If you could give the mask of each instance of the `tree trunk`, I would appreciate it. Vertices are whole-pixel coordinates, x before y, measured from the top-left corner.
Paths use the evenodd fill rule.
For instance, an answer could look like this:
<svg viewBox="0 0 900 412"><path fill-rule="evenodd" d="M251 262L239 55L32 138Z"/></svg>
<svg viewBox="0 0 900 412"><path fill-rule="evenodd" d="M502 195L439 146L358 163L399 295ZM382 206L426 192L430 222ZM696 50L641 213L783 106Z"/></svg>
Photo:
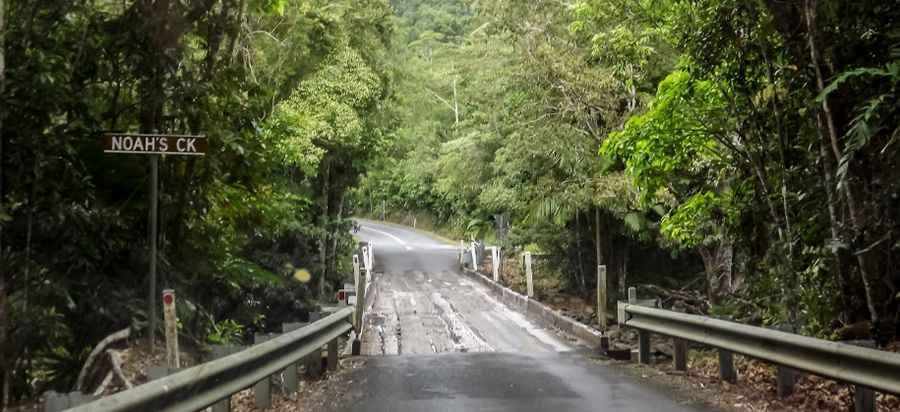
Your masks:
<svg viewBox="0 0 900 412"><path fill-rule="evenodd" d="M721 302L722 298L730 292L731 270L733 255L733 247L730 245L724 245L720 244L715 246L702 246L697 249L702 258L706 278L707 296L711 304L716 304Z"/></svg>
<svg viewBox="0 0 900 412"><path fill-rule="evenodd" d="M2 391L0 391L0 411L5 410L6 405L10 402L9 389L10 385L9 344L8 339L9 321L7 292L8 268L3 251L3 225L0 223L0 371L3 371L0 380L2 384ZM0 97L5 96L5 20L6 0L0 0ZM0 102L0 210L5 210L5 195L3 183L4 161L3 143L5 139L3 131L3 122L5 115L6 102Z"/></svg>
<svg viewBox="0 0 900 412"><path fill-rule="evenodd" d="M454 77L452 85L453 89L453 107L455 119L455 125L458 126L460 120L459 111L459 107L457 95L457 81L455 77Z"/></svg>
<svg viewBox="0 0 900 412"><path fill-rule="evenodd" d="M618 286L619 292L619 296L623 297L627 295L627 276L629 253L629 249L627 241L622 242L622 246L623 244L621 255L621 265L619 273Z"/></svg>
<svg viewBox="0 0 900 412"><path fill-rule="evenodd" d="M601 265L603 261L602 257L600 241L600 212L599 207L595 207L595 251L596 261L597 265Z"/></svg>
<svg viewBox="0 0 900 412"><path fill-rule="evenodd" d="M867 229L867 218L860 209L858 182L851 181L856 166L852 163L848 165L846 173L838 175L853 229L854 244L866 247L865 251L855 253L863 283L865 296L876 338L882 344L894 336L895 331L894 320L886 311L891 298L883 282L884 277L878 264L876 254L867 245L874 245L875 240ZM822 61L817 38L817 0L806 0L804 11L810 57L815 74L817 92L821 93L825 87L825 76L821 68ZM827 95L822 101L817 124L821 128L824 124L825 130L822 136L828 136L828 142L838 163L842 160L844 155L839 140L840 136L830 102Z"/></svg>
<svg viewBox="0 0 900 412"><path fill-rule="evenodd" d="M583 256L582 247L582 232L580 212L576 211L575 218L576 251L577 267L577 279L582 293L586 291Z"/></svg>
<svg viewBox="0 0 900 412"><path fill-rule="evenodd" d="M839 216L835 206L838 201L834 192L835 185L833 173L835 163L825 146L824 139L820 143L820 161L821 165L830 223L831 241L830 249L835 259L835 266L836 282L840 291L840 317L842 322L848 324L855 323L858 312L854 297L856 294L854 290L850 270L851 258L844 233L845 224ZM821 126L819 130L821 136Z"/></svg>
<svg viewBox="0 0 900 412"><path fill-rule="evenodd" d="M330 272L333 273L337 273L338 242L339 238L336 227L333 227L331 234L331 249ZM343 193L338 196L337 207L336 222L340 222L342 218L343 210L343 201L344 195Z"/></svg>
<svg viewBox="0 0 900 412"><path fill-rule="evenodd" d="M0 275L0 370L2 370L2 375L1 377L3 390L0 394L0 411L5 410L6 405L10 402L10 395L9 391L11 375L10 372L10 349L8 332L9 314L8 315L7 280L6 265L0 265L0 270L4 271Z"/></svg>
<svg viewBox="0 0 900 412"><path fill-rule="evenodd" d="M324 300L325 294L325 285L328 272L327 256L329 216L329 197L331 189L330 186L330 160L326 157L323 161L323 167L324 169L322 174L323 184L322 222L324 231L323 238L319 241L320 248L321 270L319 285L319 298Z"/></svg>

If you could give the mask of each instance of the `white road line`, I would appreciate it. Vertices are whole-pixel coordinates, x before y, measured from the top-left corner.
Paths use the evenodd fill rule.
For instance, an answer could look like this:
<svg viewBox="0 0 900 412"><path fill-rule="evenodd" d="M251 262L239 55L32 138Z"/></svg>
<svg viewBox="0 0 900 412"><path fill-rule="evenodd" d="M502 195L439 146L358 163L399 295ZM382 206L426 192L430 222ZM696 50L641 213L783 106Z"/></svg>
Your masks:
<svg viewBox="0 0 900 412"><path fill-rule="evenodd" d="M400 244L400 245L405 247L407 251L412 250L412 248L408 244L398 237L392 234L365 226L362 226L362 229L381 234L390 238L394 240Z"/></svg>

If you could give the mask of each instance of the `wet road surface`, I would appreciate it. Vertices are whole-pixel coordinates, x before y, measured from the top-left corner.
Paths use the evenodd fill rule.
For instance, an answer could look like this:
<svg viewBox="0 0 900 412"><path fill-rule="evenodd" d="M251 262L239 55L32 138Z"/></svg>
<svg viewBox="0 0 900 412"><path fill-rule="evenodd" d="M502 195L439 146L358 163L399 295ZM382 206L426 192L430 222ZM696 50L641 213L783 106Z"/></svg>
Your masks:
<svg viewBox="0 0 900 412"><path fill-rule="evenodd" d="M365 355L428 354L450 352L543 352L566 351L571 349L570 345L553 333L536 326L519 313L511 310L490 295L488 289L458 272L458 246L449 245L416 232L365 221L357 235L361 240L374 242L375 272L373 285L375 298L368 308L363 350Z"/></svg>
<svg viewBox="0 0 900 412"><path fill-rule="evenodd" d="M460 274L458 268L458 247L410 229L361 220L362 229L355 236L374 243L375 267L371 289L375 299L368 303L363 345L367 366L355 372L353 391L359 392L354 403L342 409L357 411L675 411L701 411L706 409L680 405L664 392L648 387L584 356L582 348L533 323L496 300L485 287Z"/></svg>

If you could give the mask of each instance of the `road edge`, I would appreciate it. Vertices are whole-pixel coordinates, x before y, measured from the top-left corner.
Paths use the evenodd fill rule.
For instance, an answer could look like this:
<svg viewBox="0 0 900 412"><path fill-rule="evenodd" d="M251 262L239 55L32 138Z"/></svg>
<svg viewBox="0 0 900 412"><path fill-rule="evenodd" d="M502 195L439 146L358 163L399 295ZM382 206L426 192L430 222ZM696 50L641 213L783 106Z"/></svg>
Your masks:
<svg viewBox="0 0 900 412"><path fill-rule="evenodd" d="M594 350L600 347L602 332L581 323L565 316L561 313L538 301L523 295L495 282L483 274L468 268L463 268L461 272L467 276L487 286L498 299L502 303L510 309L522 314L528 319L538 322L541 326L555 330L589 348Z"/></svg>

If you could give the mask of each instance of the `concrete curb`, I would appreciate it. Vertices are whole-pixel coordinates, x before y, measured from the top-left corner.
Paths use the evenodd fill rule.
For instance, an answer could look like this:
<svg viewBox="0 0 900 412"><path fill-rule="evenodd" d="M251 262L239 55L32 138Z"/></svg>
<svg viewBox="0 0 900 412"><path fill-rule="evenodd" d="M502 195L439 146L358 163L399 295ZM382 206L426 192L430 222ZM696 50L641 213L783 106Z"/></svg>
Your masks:
<svg viewBox="0 0 900 412"><path fill-rule="evenodd" d="M559 312L535 300L514 291L473 270L467 268L462 270L464 274L488 287L499 300L508 307L539 323L541 326L555 329L582 342L592 348L600 347L602 334L601 332L566 316Z"/></svg>

